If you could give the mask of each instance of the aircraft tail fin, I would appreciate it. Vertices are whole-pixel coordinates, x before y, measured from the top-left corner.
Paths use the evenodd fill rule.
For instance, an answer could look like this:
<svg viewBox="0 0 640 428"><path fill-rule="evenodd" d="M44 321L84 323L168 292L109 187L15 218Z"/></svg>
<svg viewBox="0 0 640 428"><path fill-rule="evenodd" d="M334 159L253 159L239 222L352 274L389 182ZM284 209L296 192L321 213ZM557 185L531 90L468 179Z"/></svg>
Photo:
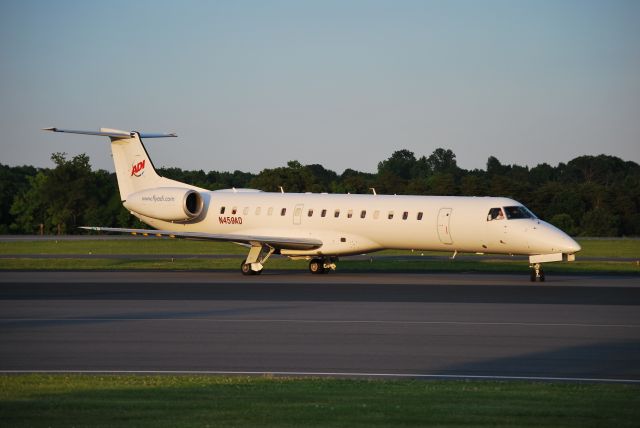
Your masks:
<svg viewBox="0 0 640 428"><path fill-rule="evenodd" d="M110 137L111 143L111 148L121 199L125 201L130 194L144 189L169 185L183 184L159 176L142 142L142 138L153 138L176 137L176 134L151 134L134 131L125 131L107 128L102 128L98 131L69 130L56 128L45 128L44 130L56 132L102 136Z"/></svg>

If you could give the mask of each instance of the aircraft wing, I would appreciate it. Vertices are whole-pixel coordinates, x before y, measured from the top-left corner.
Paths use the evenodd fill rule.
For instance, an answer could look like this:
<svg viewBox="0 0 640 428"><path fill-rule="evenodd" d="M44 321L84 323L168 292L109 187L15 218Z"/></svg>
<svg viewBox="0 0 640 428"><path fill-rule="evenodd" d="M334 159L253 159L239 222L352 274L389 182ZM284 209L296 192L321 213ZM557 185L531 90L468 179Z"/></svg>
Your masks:
<svg viewBox="0 0 640 428"><path fill-rule="evenodd" d="M193 239L231 242L252 245L258 245L265 244L278 249L310 250L316 249L322 246L322 241L310 238L298 238L267 236L242 235L238 234L214 234L198 232L181 232L165 230L145 229L116 228L104 227L85 227L79 228L87 230L107 232L128 233L136 235L151 236L156 236L160 237L165 236L169 237Z"/></svg>

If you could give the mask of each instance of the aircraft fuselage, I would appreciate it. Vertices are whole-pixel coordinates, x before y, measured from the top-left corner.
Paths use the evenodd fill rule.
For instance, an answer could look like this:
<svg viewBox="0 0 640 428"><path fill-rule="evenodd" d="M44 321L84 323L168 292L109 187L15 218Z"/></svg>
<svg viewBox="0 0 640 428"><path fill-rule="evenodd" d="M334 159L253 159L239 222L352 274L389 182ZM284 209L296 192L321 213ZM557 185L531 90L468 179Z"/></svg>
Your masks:
<svg viewBox="0 0 640 428"><path fill-rule="evenodd" d="M398 249L527 255L557 253L574 253L581 247L556 227L536 218L488 219L488 213L492 208L519 207L523 205L511 199L494 197L412 196L396 195L326 194L247 192L226 192L201 192L205 206L200 217L186 222L169 222L138 215L141 220L157 229L226 234L281 236L318 239L323 243L321 247L313 250L281 250L281 254L301 256L336 256L358 254L388 249Z"/></svg>

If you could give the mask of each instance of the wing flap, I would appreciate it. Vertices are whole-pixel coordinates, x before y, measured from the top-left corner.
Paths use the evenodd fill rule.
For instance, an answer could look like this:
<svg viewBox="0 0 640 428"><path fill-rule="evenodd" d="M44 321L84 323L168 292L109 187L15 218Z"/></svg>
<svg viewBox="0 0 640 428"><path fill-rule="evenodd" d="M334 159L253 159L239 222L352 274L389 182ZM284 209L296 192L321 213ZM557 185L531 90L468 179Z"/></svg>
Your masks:
<svg viewBox="0 0 640 428"><path fill-rule="evenodd" d="M146 236L169 237L191 239L195 239L230 242L252 245L266 244L278 249L311 250L316 249L322 246L322 241L310 238L299 238L264 236L244 235L236 234L214 234L198 232L179 232L166 230L144 229L117 228L103 227L89 227L85 226L79 228L87 230L106 232L127 233Z"/></svg>

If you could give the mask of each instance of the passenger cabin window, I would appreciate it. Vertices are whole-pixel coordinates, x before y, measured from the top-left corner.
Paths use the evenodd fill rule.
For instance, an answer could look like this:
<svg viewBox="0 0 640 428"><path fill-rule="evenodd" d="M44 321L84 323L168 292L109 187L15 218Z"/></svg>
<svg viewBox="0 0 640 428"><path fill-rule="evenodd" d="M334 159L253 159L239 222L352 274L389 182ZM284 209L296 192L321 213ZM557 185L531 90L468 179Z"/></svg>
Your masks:
<svg viewBox="0 0 640 428"><path fill-rule="evenodd" d="M223 205L220 209L220 214L224 214L225 212L226 207L224 206Z"/></svg>
<svg viewBox="0 0 640 428"><path fill-rule="evenodd" d="M388 214L388 218L389 220L393 219L394 215L394 212L393 211L389 211Z"/></svg>
<svg viewBox="0 0 640 428"><path fill-rule="evenodd" d="M247 216L249 213L249 207L245 207L243 211L243 215Z"/></svg>
<svg viewBox="0 0 640 428"><path fill-rule="evenodd" d="M272 216L274 208L273 207L269 207L267 213L268 216Z"/></svg>
<svg viewBox="0 0 640 428"><path fill-rule="evenodd" d="M375 210L373 214L373 218L377 220L379 217L380 212L379 210Z"/></svg>
<svg viewBox="0 0 640 428"><path fill-rule="evenodd" d="M408 212L406 211L404 212L403 213L402 219L404 220L407 220L408 218Z"/></svg>
<svg viewBox="0 0 640 428"><path fill-rule="evenodd" d="M366 210L362 210L360 214L360 218L363 219L366 217Z"/></svg>
<svg viewBox="0 0 640 428"><path fill-rule="evenodd" d="M232 210L232 215L235 215L237 212L237 207L233 207Z"/></svg>
<svg viewBox="0 0 640 428"><path fill-rule="evenodd" d="M314 210L313 209L309 209L308 212L308 217L312 217L313 215Z"/></svg>
<svg viewBox="0 0 640 428"><path fill-rule="evenodd" d="M338 209L339 210L335 210L334 215L335 218L338 218L340 214L340 210Z"/></svg>
<svg viewBox="0 0 640 428"><path fill-rule="evenodd" d="M501 208L491 208L487 216L487 221L499 220L503 220L505 218L503 212Z"/></svg>
<svg viewBox="0 0 640 428"><path fill-rule="evenodd" d="M504 207L504 211L506 214L507 219L534 219L537 217L523 206L512 206L508 207Z"/></svg>
<svg viewBox="0 0 640 428"><path fill-rule="evenodd" d="M281 211L281 216L285 216L286 212L286 208L282 208Z"/></svg>
<svg viewBox="0 0 640 428"><path fill-rule="evenodd" d="M261 213L261 207L256 207L255 211L255 215L260 215Z"/></svg>
<svg viewBox="0 0 640 428"><path fill-rule="evenodd" d="M327 211L328 210L324 209L321 212L321 217L326 217Z"/></svg>
<svg viewBox="0 0 640 428"><path fill-rule="evenodd" d="M418 212L417 215L417 219L418 221L422 220L423 216L423 212Z"/></svg>
<svg viewBox="0 0 640 428"><path fill-rule="evenodd" d="M353 210L349 209L351 210L348 210L347 217L348 218L352 218L353 214Z"/></svg>

